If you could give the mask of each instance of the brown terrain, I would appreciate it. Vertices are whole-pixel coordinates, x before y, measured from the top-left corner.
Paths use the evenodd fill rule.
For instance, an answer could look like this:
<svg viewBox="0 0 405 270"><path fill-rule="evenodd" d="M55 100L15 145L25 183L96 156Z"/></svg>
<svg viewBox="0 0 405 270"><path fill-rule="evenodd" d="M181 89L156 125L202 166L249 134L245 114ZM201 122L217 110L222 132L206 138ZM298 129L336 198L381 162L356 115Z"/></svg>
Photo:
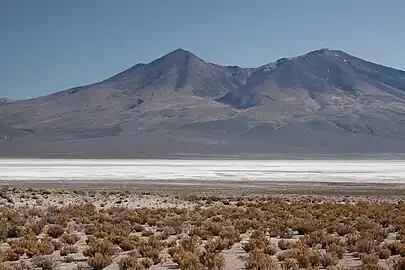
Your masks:
<svg viewBox="0 0 405 270"><path fill-rule="evenodd" d="M162 183L152 185L120 183L116 185L73 181L63 184L40 182L3 182L0 194L0 269L58 269L62 270L75 269L186 269L190 270L211 269L405 269L405 205L403 201L404 187L390 186L330 186L322 184L288 185L275 185L267 184L267 188L241 186L230 189L219 184L212 188L192 184L179 186Z"/></svg>

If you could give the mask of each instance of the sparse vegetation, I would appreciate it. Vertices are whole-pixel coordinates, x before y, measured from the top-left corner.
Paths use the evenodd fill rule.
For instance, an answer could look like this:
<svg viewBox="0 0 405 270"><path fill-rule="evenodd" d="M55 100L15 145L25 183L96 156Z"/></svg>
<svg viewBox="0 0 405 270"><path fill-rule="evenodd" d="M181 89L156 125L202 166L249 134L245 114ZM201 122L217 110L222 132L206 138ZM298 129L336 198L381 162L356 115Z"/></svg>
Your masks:
<svg viewBox="0 0 405 270"><path fill-rule="evenodd" d="M345 254L357 256L362 264L361 269L380 269L383 261L392 269L404 269L405 245L405 204L394 202L376 203L364 201L336 202L318 199L301 197L287 200L272 198L225 197L188 194L184 200L165 198L159 202L177 201L170 207L145 207L139 206L132 208L125 206L130 200L130 194L125 192L74 192L48 190L21 192L21 199L15 196L19 191L2 189L1 199L6 202L9 198L17 202L25 198L31 200L35 196L42 201L40 205L19 207L8 204L0 205L0 242L9 244L0 254L1 267L12 270L27 269L32 266L52 270L61 262L77 265L77 269L102 269L114 262L121 269L147 269L156 264L163 264L167 255L182 269L223 269L227 263L223 253L238 244L242 246L245 269L343 269L340 263ZM51 197L56 194L79 198L91 198L92 204L81 199L79 204L58 203L69 199L53 198L54 205L49 203ZM83 253L88 263L82 265L75 259ZM22 262L27 262L26 268L18 268ZM384 240L390 235L391 240L388 245ZM154 196L149 193L137 196ZM84 250L77 247L83 244Z"/></svg>

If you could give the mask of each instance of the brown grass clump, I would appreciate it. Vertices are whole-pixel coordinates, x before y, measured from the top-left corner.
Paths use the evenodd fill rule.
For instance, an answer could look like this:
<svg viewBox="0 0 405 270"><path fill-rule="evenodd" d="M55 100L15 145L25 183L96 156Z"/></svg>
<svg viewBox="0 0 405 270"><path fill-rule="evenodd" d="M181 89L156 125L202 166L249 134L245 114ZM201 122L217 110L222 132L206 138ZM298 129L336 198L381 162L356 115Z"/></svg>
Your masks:
<svg viewBox="0 0 405 270"><path fill-rule="evenodd" d="M88 247L85 251L84 249L83 255L87 257L93 256L97 253L98 253L104 256L108 257L116 253L116 249L112 243L108 240L104 239L100 240L95 240L94 242L90 242L89 245L89 249Z"/></svg>
<svg viewBox="0 0 405 270"><path fill-rule="evenodd" d="M128 251L133 250L136 246L136 242L131 241L127 240L125 240L119 244L119 247L124 251Z"/></svg>
<svg viewBox="0 0 405 270"><path fill-rule="evenodd" d="M63 233L60 238L60 241L65 244L72 245L73 245L80 240L80 238L77 234L73 234Z"/></svg>
<svg viewBox="0 0 405 270"><path fill-rule="evenodd" d="M97 252L95 254L88 259L88 264L91 269L96 270L100 270L110 265L112 261L112 260L111 256Z"/></svg>
<svg viewBox="0 0 405 270"><path fill-rule="evenodd" d="M11 270L9 266L8 268L8 266L4 264L0 264L0 270Z"/></svg>
<svg viewBox="0 0 405 270"><path fill-rule="evenodd" d="M139 241L136 245L137 250L138 249L140 255L145 258L149 258L154 262L152 263L157 264L160 262L160 258L159 254L160 252L164 247L164 243L160 240L154 237L150 237L147 241L143 240Z"/></svg>
<svg viewBox="0 0 405 270"><path fill-rule="evenodd" d="M47 229L47 234L52 237L54 238L58 238L64 233L64 229L61 225L51 224L53 225L49 225Z"/></svg>
<svg viewBox="0 0 405 270"><path fill-rule="evenodd" d="M195 253L187 251L181 249L174 253L172 257L174 262L178 264L181 270L199 270L203 267L202 266L198 257Z"/></svg>
<svg viewBox="0 0 405 270"><path fill-rule="evenodd" d="M56 262L52 256L49 256L41 255L39 256L35 256L32 258L32 262L34 266L49 270L55 269L56 265Z"/></svg>
<svg viewBox="0 0 405 270"><path fill-rule="evenodd" d="M378 254L361 254L360 257L364 265L377 265L379 261L379 257Z"/></svg>
<svg viewBox="0 0 405 270"><path fill-rule="evenodd" d="M391 269L396 270L405 270L405 258L400 258L397 260L393 261Z"/></svg>
<svg viewBox="0 0 405 270"><path fill-rule="evenodd" d="M269 255L273 255L277 252L276 248L272 246L269 239L264 233L265 232L259 231L258 230L253 232L251 237L248 242L243 244L242 248L243 248L245 252L250 252L254 250L258 250L263 252Z"/></svg>
<svg viewBox="0 0 405 270"><path fill-rule="evenodd" d="M270 256L259 250L255 249L250 252L249 253L248 257L245 263L245 267L246 269L259 270L269 270L278 269L278 265L275 262Z"/></svg>
<svg viewBox="0 0 405 270"><path fill-rule="evenodd" d="M127 256L122 258L118 261L118 264L119 270L143 270L145 267L140 263L139 263L137 257Z"/></svg>
<svg viewBox="0 0 405 270"><path fill-rule="evenodd" d="M400 242L394 242L389 244L388 243L387 248L391 251L391 255L400 255L401 253L405 253L405 244L404 244Z"/></svg>
<svg viewBox="0 0 405 270"><path fill-rule="evenodd" d="M78 252L78 248L76 246L70 245L65 245L67 246L63 246L60 250L60 254L61 256L65 256L76 253Z"/></svg>
<svg viewBox="0 0 405 270"><path fill-rule="evenodd" d="M287 250L292 248L293 246L292 242L282 239L279 241L278 242L278 247L282 250Z"/></svg>
<svg viewBox="0 0 405 270"><path fill-rule="evenodd" d="M375 241L370 239L362 239L358 241L357 241L355 245L355 251L359 253L371 254L372 253L376 251L377 247L377 245Z"/></svg>
<svg viewBox="0 0 405 270"><path fill-rule="evenodd" d="M380 250L379 253L379 258L382 259L389 259L391 255L391 253L390 249L386 248L384 248Z"/></svg>
<svg viewBox="0 0 405 270"><path fill-rule="evenodd" d="M337 265L339 262L339 258L335 256L328 253L323 253L320 257L320 261L319 261L321 265L325 268Z"/></svg>
<svg viewBox="0 0 405 270"><path fill-rule="evenodd" d="M17 253L15 249L8 249L4 252L3 256L3 260L6 261L18 261L20 259L20 255L21 255L24 253L20 254L22 253Z"/></svg>

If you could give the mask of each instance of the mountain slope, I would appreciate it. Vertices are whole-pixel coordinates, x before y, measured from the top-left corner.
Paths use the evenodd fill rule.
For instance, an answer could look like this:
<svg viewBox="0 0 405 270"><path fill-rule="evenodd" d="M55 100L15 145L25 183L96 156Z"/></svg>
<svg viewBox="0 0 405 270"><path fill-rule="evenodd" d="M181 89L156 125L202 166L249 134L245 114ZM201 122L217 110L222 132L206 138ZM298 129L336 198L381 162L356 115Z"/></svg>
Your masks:
<svg viewBox="0 0 405 270"><path fill-rule="evenodd" d="M59 92L46 96L0 105L0 155L5 156L52 156L67 153L72 156L99 157L134 157L143 155L162 156L182 153L195 154L265 153L322 153L405 152L405 72L365 61L341 51L324 49L293 58L284 58L257 68L242 68L234 66L222 66L206 62L186 50L178 49L150 63L138 64L119 74L100 82Z"/></svg>
<svg viewBox="0 0 405 270"><path fill-rule="evenodd" d="M5 104L11 102L11 100L7 98L0 98L0 105Z"/></svg>

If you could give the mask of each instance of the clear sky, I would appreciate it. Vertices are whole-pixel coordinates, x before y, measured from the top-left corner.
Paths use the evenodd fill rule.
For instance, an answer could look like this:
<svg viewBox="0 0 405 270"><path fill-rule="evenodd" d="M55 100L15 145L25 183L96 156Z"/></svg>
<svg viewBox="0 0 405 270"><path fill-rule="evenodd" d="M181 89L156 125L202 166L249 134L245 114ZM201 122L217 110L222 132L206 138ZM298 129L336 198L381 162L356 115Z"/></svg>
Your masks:
<svg viewBox="0 0 405 270"><path fill-rule="evenodd" d="M102 80L140 62L149 62L177 48L187 49L203 59L220 64L253 67L284 57L296 56L320 48L340 49L359 57L396 68L405 69L405 1L400 0L186 0L39 0L0 0L0 97L19 99L42 95Z"/></svg>

